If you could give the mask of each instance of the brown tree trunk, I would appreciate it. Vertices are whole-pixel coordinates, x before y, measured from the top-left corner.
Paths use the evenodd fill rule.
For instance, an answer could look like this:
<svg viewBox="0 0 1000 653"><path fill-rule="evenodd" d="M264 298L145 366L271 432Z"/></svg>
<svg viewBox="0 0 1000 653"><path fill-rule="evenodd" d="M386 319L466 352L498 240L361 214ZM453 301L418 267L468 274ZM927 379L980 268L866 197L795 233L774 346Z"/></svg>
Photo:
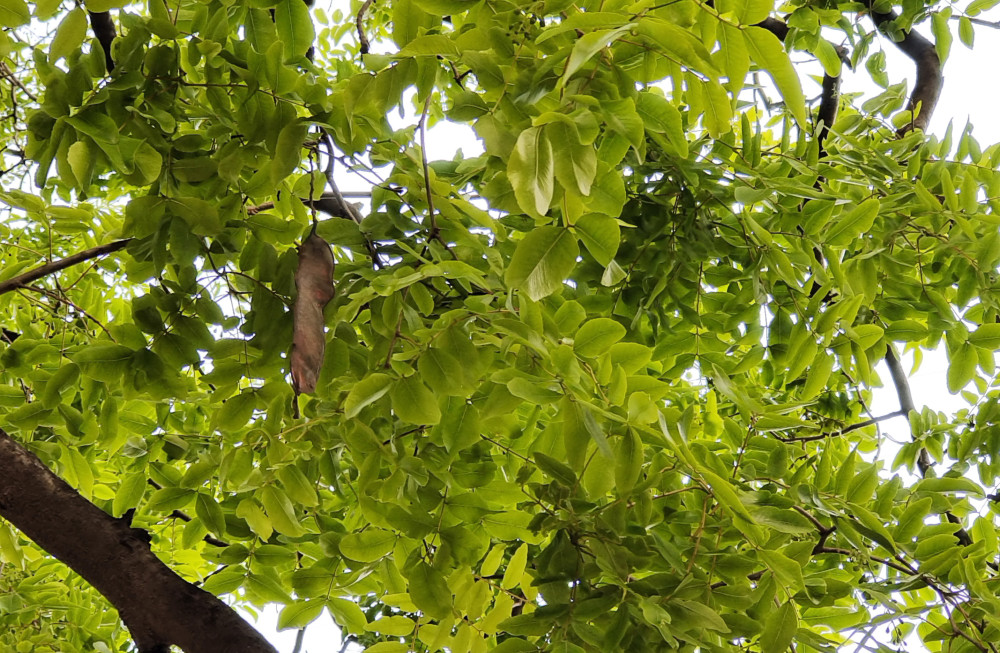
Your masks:
<svg viewBox="0 0 1000 653"><path fill-rule="evenodd" d="M0 514L43 549L66 564L96 588L119 612L141 653L167 653L171 644L188 653L276 653L274 648L240 616L218 598L184 580L169 568L149 549L147 533L109 515L87 500L45 466L37 457L0 429Z"/></svg>

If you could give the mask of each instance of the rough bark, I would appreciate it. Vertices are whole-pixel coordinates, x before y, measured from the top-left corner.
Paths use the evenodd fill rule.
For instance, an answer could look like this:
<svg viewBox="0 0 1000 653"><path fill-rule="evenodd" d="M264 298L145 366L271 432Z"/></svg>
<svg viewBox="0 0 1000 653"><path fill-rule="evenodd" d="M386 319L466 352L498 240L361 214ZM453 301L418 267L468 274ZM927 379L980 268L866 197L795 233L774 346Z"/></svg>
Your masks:
<svg viewBox="0 0 1000 653"><path fill-rule="evenodd" d="M88 501L50 470L31 452L0 429L0 514L40 547L67 565L97 589L118 611L141 653L166 653L173 644L187 653L276 653L275 649L237 613L216 597L184 580L164 564L149 548L147 532L134 529L123 519L115 519Z"/></svg>

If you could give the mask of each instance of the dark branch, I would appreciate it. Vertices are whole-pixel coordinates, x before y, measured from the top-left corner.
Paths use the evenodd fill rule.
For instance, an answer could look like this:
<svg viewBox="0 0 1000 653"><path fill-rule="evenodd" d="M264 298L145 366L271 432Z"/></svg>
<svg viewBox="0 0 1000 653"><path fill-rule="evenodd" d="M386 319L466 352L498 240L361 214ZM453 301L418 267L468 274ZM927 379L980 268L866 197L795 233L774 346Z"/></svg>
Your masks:
<svg viewBox="0 0 1000 653"><path fill-rule="evenodd" d="M356 25L360 47L360 52L362 55L370 53L370 44L363 27L363 21L366 13L372 3L373 0L366 0L360 7L356 16Z"/></svg>
<svg viewBox="0 0 1000 653"><path fill-rule="evenodd" d="M275 649L249 624L218 598L184 580L168 567L151 551L145 531L131 527L127 519L116 519L88 501L49 469L33 454L0 429L0 514L47 552L67 565L100 592L117 610L132 636L140 653L166 652L172 644L189 653L276 653Z"/></svg>
<svg viewBox="0 0 1000 653"><path fill-rule="evenodd" d="M0 295L15 290L50 274L61 271L78 263L96 258L123 249L132 239L123 239L88 249L58 260L50 262L13 278L0 282Z"/></svg>
<svg viewBox="0 0 1000 653"><path fill-rule="evenodd" d="M824 73L819 112L816 120L823 123L821 129L817 136L820 149L819 158L824 158L826 154L823 144L836 118L839 106L840 88L840 76L832 76ZM783 42L788 35L790 30L787 24L778 18L769 17L755 25L770 32ZM846 57L846 51L841 46L834 46L843 61Z"/></svg>
<svg viewBox="0 0 1000 653"><path fill-rule="evenodd" d="M775 438L783 442L805 442L821 440L838 436L873 425L886 420L905 415L904 411L898 410L878 417L874 417L845 427L836 431L809 436L796 436L785 438L778 436Z"/></svg>
<svg viewBox="0 0 1000 653"><path fill-rule="evenodd" d="M916 80L907 107L909 111L917 112L911 122L898 130L900 136L913 129L926 130L939 98L943 81L941 66L934 44L911 28L895 45L916 64ZM876 27L886 35L891 35L890 26L898 17L895 12L883 13L874 10L874 0L865 0Z"/></svg>
<svg viewBox="0 0 1000 653"><path fill-rule="evenodd" d="M113 72L115 65L112 56L112 44L117 35L114 23L108 11L96 12L90 11L89 14L92 31L99 42L102 48L105 58L106 68L108 73Z"/></svg>

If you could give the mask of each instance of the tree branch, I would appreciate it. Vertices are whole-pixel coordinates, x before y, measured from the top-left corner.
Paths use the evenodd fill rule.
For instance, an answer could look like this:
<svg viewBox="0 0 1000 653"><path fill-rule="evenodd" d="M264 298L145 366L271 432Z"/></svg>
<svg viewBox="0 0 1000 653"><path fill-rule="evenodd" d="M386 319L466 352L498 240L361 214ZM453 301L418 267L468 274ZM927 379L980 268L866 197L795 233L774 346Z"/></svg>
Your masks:
<svg viewBox="0 0 1000 653"><path fill-rule="evenodd" d="M916 410L912 397L907 376L891 345L888 345L885 360L889 369L896 391L900 407L900 411L904 416L908 416L910 411Z"/></svg>
<svg viewBox="0 0 1000 653"><path fill-rule="evenodd" d="M917 112L919 106L919 113L912 118L911 122L898 130L897 134L902 135L913 129L926 130L939 98L943 81L940 62L934 44L911 28L895 45L916 64L916 79L906 110ZM877 12L874 8L874 0L865 0L874 23L883 34L890 36L889 26L899 17L893 10L888 13Z"/></svg>
<svg viewBox="0 0 1000 653"><path fill-rule="evenodd" d="M0 514L44 550L66 564L93 586L118 610L140 653L166 653L173 644L187 653L276 653L275 649L249 624L218 598L184 580L162 562L149 548L147 532L131 527L126 519L115 519L87 500L49 469L31 452L0 429Z"/></svg>
<svg viewBox="0 0 1000 653"><path fill-rule="evenodd" d="M363 21L366 13L372 3L373 0L365 0L359 9L356 16L356 23L361 55L368 54L370 50L370 44L363 27Z"/></svg>
<svg viewBox="0 0 1000 653"><path fill-rule="evenodd" d="M100 44L104 53L107 72L110 73L114 70L115 66L112 56L112 44L117 35L114 23L108 11L100 12L88 11L92 30Z"/></svg>
<svg viewBox="0 0 1000 653"><path fill-rule="evenodd" d="M85 250L58 260L47 263L25 273L4 281L0 281L0 295L17 289L48 275L68 268L78 263L93 259L123 249L132 239L123 239Z"/></svg>
<svg viewBox="0 0 1000 653"><path fill-rule="evenodd" d="M839 109L840 87L841 77L824 74L820 104L817 120L822 126L817 136L819 143L819 158L825 158L826 151L823 145L835 120ZM755 25L770 32L783 42L786 38L790 30L787 24L778 18L769 17ZM838 46L834 46L843 61L847 58L845 48Z"/></svg>

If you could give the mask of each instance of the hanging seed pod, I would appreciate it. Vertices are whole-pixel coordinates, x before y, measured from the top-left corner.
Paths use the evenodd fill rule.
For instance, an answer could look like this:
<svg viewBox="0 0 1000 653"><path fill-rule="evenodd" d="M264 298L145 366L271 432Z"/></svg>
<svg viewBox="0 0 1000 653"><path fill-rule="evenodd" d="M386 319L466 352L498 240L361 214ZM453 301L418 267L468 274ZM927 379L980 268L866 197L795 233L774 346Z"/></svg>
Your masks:
<svg viewBox="0 0 1000 653"><path fill-rule="evenodd" d="M317 235L315 227L298 249L298 268L295 275L297 295L293 305L294 330L291 357L291 368L292 384L296 395L314 392L323 362L325 350L325 336L323 311L326 305L334 296L335 290L333 282L334 260L330 245Z"/></svg>

